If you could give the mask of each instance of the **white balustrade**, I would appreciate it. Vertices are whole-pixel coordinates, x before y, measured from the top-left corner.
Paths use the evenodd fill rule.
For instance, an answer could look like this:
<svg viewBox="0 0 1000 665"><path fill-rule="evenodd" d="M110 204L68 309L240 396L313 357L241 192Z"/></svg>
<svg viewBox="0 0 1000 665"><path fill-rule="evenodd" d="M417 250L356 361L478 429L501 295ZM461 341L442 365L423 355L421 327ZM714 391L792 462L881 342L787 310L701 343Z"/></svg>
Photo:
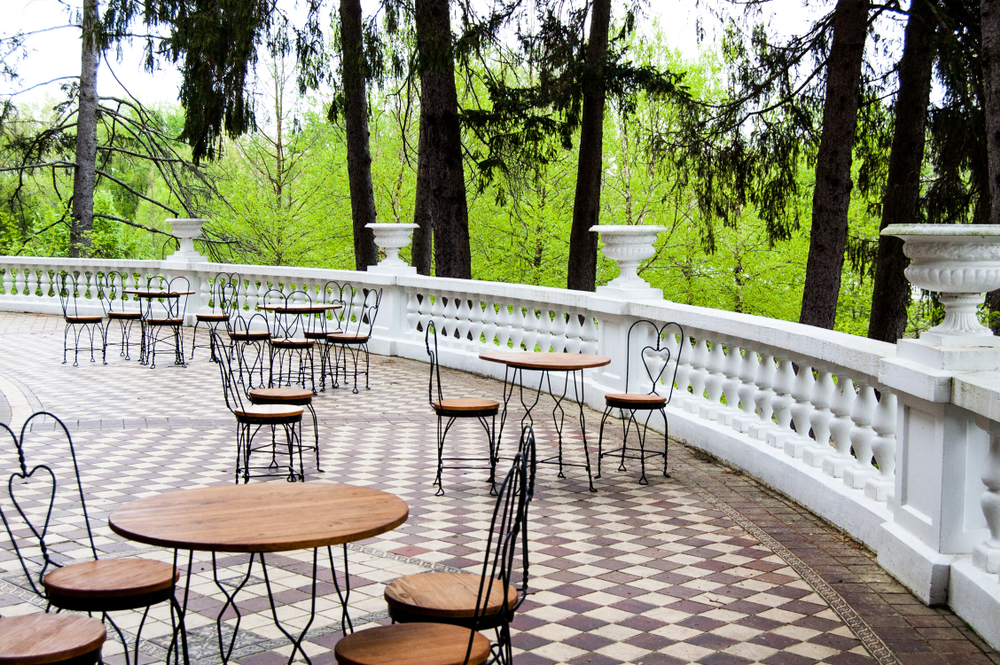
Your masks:
<svg viewBox="0 0 1000 665"><path fill-rule="evenodd" d="M588 404L601 409L604 393L623 391L627 330L638 319L682 324L684 337L667 330L666 346L678 361L673 397L667 408L671 434L751 473L789 495L879 552L880 561L925 599L947 602L948 566L955 565L966 591L977 584L956 561L970 561L996 588L982 592L1000 599L1000 396L1000 378L989 372L957 374L920 365L912 358L898 359L893 345L786 322L659 301L604 298L597 295L541 287L434 278L408 274L220 264L25 257L0 257L0 309L59 314L59 275L72 274L99 310L96 280L106 274L116 290L145 286L148 279L185 275L198 290L187 316L210 306L216 272L238 272L243 278L239 307L252 314L268 289L305 290L318 299L330 279L355 286L344 314L357 315L365 289L383 289L383 305L372 341L373 352L425 360L424 334L429 320L436 322L443 365L502 378L502 367L480 362L477 354L492 349L608 354L613 360L606 372L594 370L586 374ZM906 578L899 566L919 567L926 559L929 573ZM961 454L956 454L950 422L961 424ZM932 510L934 529L922 531L920 510ZM940 432L924 444L913 438L920 432ZM1000 632L980 627L994 643L1000 642Z"/></svg>

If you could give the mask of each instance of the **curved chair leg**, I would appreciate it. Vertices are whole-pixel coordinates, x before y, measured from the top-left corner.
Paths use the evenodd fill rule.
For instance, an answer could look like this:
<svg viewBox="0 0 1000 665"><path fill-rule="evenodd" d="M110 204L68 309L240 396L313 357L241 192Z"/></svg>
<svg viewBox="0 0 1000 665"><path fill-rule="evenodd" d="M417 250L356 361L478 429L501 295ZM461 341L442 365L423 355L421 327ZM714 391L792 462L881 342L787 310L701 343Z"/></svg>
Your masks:
<svg viewBox="0 0 1000 665"><path fill-rule="evenodd" d="M601 460L603 456L602 448L603 444L603 433L605 424L611 413L614 407L608 406L605 410L601 422L599 432L598 450L597 471L595 478L601 478Z"/></svg>
<svg viewBox="0 0 1000 665"><path fill-rule="evenodd" d="M305 405L311 414L313 422L315 439L315 452L317 472L324 472L320 467L319 436L318 438L318 421L317 414L311 401Z"/></svg>
<svg viewBox="0 0 1000 665"><path fill-rule="evenodd" d="M444 496L443 483L443 453L444 441L448 432L455 421L454 417L450 418L446 424L443 423L443 418L439 414L438 418L437 457L437 471L435 480L433 484L438 487L435 496Z"/></svg>
<svg viewBox="0 0 1000 665"><path fill-rule="evenodd" d="M668 423L665 409L660 409L660 412L663 418L664 424L664 431L663 476L669 479L670 475L667 470L668 450L669 441L668 430Z"/></svg>

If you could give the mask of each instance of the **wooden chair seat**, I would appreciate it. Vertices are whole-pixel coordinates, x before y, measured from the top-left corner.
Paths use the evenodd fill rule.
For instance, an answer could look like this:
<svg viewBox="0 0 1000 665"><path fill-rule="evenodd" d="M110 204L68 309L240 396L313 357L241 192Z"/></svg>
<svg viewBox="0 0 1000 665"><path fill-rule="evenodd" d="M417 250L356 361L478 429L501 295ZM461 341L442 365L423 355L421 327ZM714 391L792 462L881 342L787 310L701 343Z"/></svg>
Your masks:
<svg viewBox="0 0 1000 665"><path fill-rule="evenodd" d="M148 319L145 323L150 326L179 326L183 325L183 318L165 318L163 319Z"/></svg>
<svg viewBox="0 0 1000 665"><path fill-rule="evenodd" d="M140 320L142 315L140 311L112 311L107 313L108 319L119 320Z"/></svg>
<svg viewBox="0 0 1000 665"><path fill-rule="evenodd" d="M0 618L0 665L43 665L77 659L83 660L89 654L96 663L101 648L106 639L106 628L101 622L93 618L75 614L62 614L47 613Z"/></svg>
<svg viewBox="0 0 1000 665"><path fill-rule="evenodd" d="M66 316L65 319L68 323L84 325L102 323L103 319L103 316Z"/></svg>
<svg viewBox="0 0 1000 665"><path fill-rule="evenodd" d="M170 596L180 575L171 564L142 558L87 561L59 568L47 574L43 580L48 599L57 607L85 611L106 611L143 607Z"/></svg>
<svg viewBox="0 0 1000 665"><path fill-rule="evenodd" d="M466 628L444 624L428 623L412 623L382 626L353 633L342 638L335 646L335 655L339 665L464 665L482 665L490 655L490 644L487 638ZM470 634L472 634L472 648L467 661L466 654L469 646Z"/></svg>
<svg viewBox="0 0 1000 665"><path fill-rule="evenodd" d="M441 619L475 618L481 579L480 575L467 573L425 573L398 578L385 587L384 596L392 614L393 610L400 610L411 616ZM502 583L495 581L480 616L487 617L499 613L504 603ZM517 589L512 585L508 585L507 607L512 612L519 599Z"/></svg>
<svg viewBox="0 0 1000 665"><path fill-rule="evenodd" d="M310 339L273 338L269 341L273 347L284 348L309 348L314 346L315 341Z"/></svg>
<svg viewBox="0 0 1000 665"><path fill-rule="evenodd" d="M370 335L366 334L354 334L338 332L333 333L328 333L326 336L327 342L332 343L358 344L365 343L369 340Z"/></svg>
<svg viewBox="0 0 1000 665"><path fill-rule="evenodd" d="M244 331L242 332L233 332L229 333L230 339L236 341L260 341L269 339L270 335L269 331Z"/></svg>
<svg viewBox="0 0 1000 665"><path fill-rule="evenodd" d="M633 409L657 409L663 407L666 403L666 399L664 396L643 394L639 393L626 393L624 394L610 394L606 395L606 404L611 407Z"/></svg>
<svg viewBox="0 0 1000 665"><path fill-rule="evenodd" d="M224 321L228 320L229 316L227 313L200 313L196 315L196 320L201 321Z"/></svg>
<svg viewBox="0 0 1000 665"><path fill-rule="evenodd" d="M445 399L433 402L433 408L438 412L460 412L464 414L469 413L479 412L488 414L495 413L499 410L499 403L493 400L477 398L455 398L453 399Z"/></svg>
<svg viewBox="0 0 1000 665"><path fill-rule="evenodd" d="M291 406L279 404L255 404L247 408L234 410L234 414L239 418L273 421L278 421L289 419L300 418L305 410L296 406Z"/></svg>
<svg viewBox="0 0 1000 665"><path fill-rule="evenodd" d="M249 391L248 395L252 402L260 404L269 403L305 403L311 401L313 395L312 390L296 388L256 388Z"/></svg>

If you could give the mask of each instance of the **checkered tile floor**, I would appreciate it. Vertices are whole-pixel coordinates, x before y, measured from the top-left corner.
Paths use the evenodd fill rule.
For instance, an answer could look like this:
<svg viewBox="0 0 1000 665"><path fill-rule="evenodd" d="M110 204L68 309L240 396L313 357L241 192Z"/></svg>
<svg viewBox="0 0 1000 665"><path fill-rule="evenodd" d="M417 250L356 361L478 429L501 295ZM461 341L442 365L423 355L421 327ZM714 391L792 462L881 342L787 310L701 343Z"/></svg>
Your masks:
<svg viewBox="0 0 1000 665"><path fill-rule="evenodd" d="M670 479L647 467L648 486L639 485L635 462L623 473L607 458L593 494L581 469L569 467L561 480L552 466L540 466L529 520L531 592L512 625L518 665L631 663L651 665L697 662L712 665L760 662L776 665L807 663L989 663L1000 658L947 611L923 607L875 566L873 556L798 507L712 460L674 443ZM124 501L173 490L232 483L236 428L222 398L219 371L202 348L186 369L162 362L154 371L109 351L109 364L63 365L61 318L0 313L0 382L13 426L19 428L27 409L47 409L67 422L77 451L97 546L104 557L141 556L172 562L174 553L124 541L107 528L107 514ZM492 504L484 471L445 472L445 496L433 496L436 421L427 403L426 364L373 356L371 391L330 390L317 395L322 473L306 458L306 482L342 482L379 488L403 498L411 508L408 522L392 532L349 546L350 613L358 630L386 621L383 585L399 576L434 570L477 570ZM205 664L219 661L216 620L230 591L249 573L249 580L237 597L240 617L229 607L222 614L227 640L238 620L233 660L250 665L286 663L292 647L274 622L259 561L247 571L247 556L219 555L219 584L213 579L211 555L194 556L188 624L192 659ZM267 575L281 626L302 631L308 621L311 552L267 556ZM332 648L341 635L341 607L327 569L304 650L317 665L333 662ZM8 542L0 552L0 616L39 611L45 605L28 590ZM170 634L169 608L155 607L143 630L141 662L163 661ZM68 559L86 557L74 500L61 500L52 527L67 539L58 550ZM444 371L448 393L498 398L502 385L480 377ZM484 455L484 436L476 423L460 423L450 435L450 448L460 456ZM69 470L54 432L39 426L31 435L33 447L61 473ZM544 417L535 417L540 458L554 453L554 430ZM570 462L583 462L579 434L568 433L564 444ZM133 612L115 616L129 643L141 617ZM110 641L104 651L109 662L123 662L120 643ZM9 444L0 444L3 468L15 469ZM587 411L587 424L595 449L598 414ZM508 423L501 454L510 455L514 443ZM24 493L22 504L35 511L44 503ZM314 435L307 418L304 437Z"/></svg>

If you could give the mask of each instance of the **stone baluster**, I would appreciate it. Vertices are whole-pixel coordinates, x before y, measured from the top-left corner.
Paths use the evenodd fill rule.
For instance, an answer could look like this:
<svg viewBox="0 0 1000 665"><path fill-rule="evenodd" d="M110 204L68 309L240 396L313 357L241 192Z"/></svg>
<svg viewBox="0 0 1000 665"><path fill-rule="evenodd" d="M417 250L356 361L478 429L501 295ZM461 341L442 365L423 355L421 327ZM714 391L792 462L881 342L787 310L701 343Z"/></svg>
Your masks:
<svg viewBox="0 0 1000 665"><path fill-rule="evenodd" d="M566 344L564 347L564 352L574 353L578 353L582 345L582 336L584 331L580 313L576 311L569 311L567 317L565 328Z"/></svg>
<svg viewBox="0 0 1000 665"><path fill-rule="evenodd" d="M864 486L866 496L878 501L887 501L894 492L895 482L895 467L896 439L895 435L897 407L896 395L883 387L880 403L880 407L885 407L877 410L872 425L876 435L871 442L871 447L878 467L877 474L867 479Z"/></svg>
<svg viewBox="0 0 1000 665"><path fill-rule="evenodd" d="M14 289L14 272L9 264L4 266L2 280L3 294L7 296L12 296ZM56 273L58 276L58 269Z"/></svg>
<svg viewBox="0 0 1000 665"><path fill-rule="evenodd" d="M24 298L24 292L26 288L26 268L22 266L18 268L16 276L14 278L13 289L12 294L19 299ZM67 283L72 283L73 279L73 274L70 270L70 277Z"/></svg>
<svg viewBox="0 0 1000 665"><path fill-rule="evenodd" d="M800 363L793 388L792 395L795 401L791 408L793 422L795 426L795 435L786 439L783 446L784 452L788 455L799 458L806 446L812 443L809 433L810 426L810 417L814 408L811 401L813 394L813 388L816 383L811 365Z"/></svg>
<svg viewBox="0 0 1000 665"><path fill-rule="evenodd" d="M857 489L863 489L867 480L878 473L872 464L873 458L872 441L878 434L878 429L886 430L889 426L888 419L892 419L894 425L896 417L896 400L880 399L872 414L870 427L864 432L864 436L851 437L854 450L854 462L844 469L843 479L847 486Z"/></svg>
<svg viewBox="0 0 1000 665"><path fill-rule="evenodd" d="M709 352L706 339L703 332L697 338L691 360L692 370L690 374L691 379L692 395L684 404L685 410L692 413L697 413L700 406L704 404L704 396L708 371Z"/></svg>
<svg viewBox="0 0 1000 665"><path fill-rule="evenodd" d="M740 383L739 373L743 358L738 344L739 340L734 340L729 345L722 371L724 377L722 381L722 388L726 403L724 408L720 410L716 417L718 421L725 426L732 426L733 417L738 414L739 398L738 391Z"/></svg>
<svg viewBox="0 0 1000 665"><path fill-rule="evenodd" d="M854 381L846 375L840 375L836 392L831 407L831 411L834 417L830 424L830 429L833 446L831 452L822 458L822 466L825 473L835 477L841 477L843 473L843 468L853 460L851 456L851 433L854 427L852 415L858 396Z"/></svg>
<svg viewBox="0 0 1000 665"><path fill-rule="evenodd" d="M756 388L753 399L758 417L757 422L750 423L748 432L751 437L757 440L766 440L767 432L773 429L775 425L772 421L775 392L772 388L776 372L776 367L773 355L769 352L762 349L761 354L761 359L758 364L754 381Z"/></svg>
<svg viewBox="0 0 1000 665"><path fill-rule="evenodd" d="M990 534L989 539L973 547L973 562L976 567L988 573L994 574L1000 572L1000 423L977 415L975 424L989 433L989 448L983 469L981 479L986 488L982 493L980 503Z"/></svg>
<svg viewBox="0 0 1000 665"><path fill-rule="evenodd" d="M791 408L795 401L792 392L795 381L795 375L793 363L788 357L779 360L774 386L776 396L772 402L777 427L769 430L766 435L766 442L771 446L777 448L783 448L785 439L795 434L790 427L792 415Z"/></svg>
<svg viewBox="0 0 1000 665"><path fill-rule="evenodd" d="M716 337L712 342L707 367L709 373L705 381L709 402L701 404L698 410L700 417L711 420L716 420L717 415L722 408L721 399L723 393L722 386L725 376L723 370L725 363L724 343Z"/></svg>
<svg viewBox="0 0 1000 665"><path fill-rule="evenodd" d="M518 301L511 302L512 308L510 320L511 338L514 350L521 350L523 345L527 351L533 351L533 346L529 347L525 344L525 313L523 307Z"/></svg>
<svg viewBox="0 0 1000 665"><path fill-rule="evenodd" d="M833 452L830 443L831 430L830 423L833 419L834 415L830 408L836 391L836 387L831 373L826 368L817 368L818 378L813 388L813 395L811 399L814 409L810 416L810 424L815 442L802 450L803 462L809 466L820 467L824 458Z"/></svg>
<svg viewBox="0 0 1000 665"><path fill-rule="evenodd" d="M551 349L556 352L560 353L565 351L567 343L566 331L569 314L563 311L555 311L550 324L551 334Z"/></svg>
<svg viewBox="0 0 1000 665"><path fill-rule="evenodd" d="M503 350L507 350L511 339L511 315L507 303L499 302L498 307L496 323L497 327L497 345Z"/></svg>
<svg viewBox="0 0 1000 665"><path fill-rule="evenodd" d="M742 432L749 432L750 426L759 422L755 410L755 398L757 391L755 380L760 370L760 363L756 351L744 346L742 361L740 365L739 375L740 383L737 392L741 413L733 419L732 426L734 430Z"/></svg>
<svg viewBox="0 0 1000 665"><path fill-rule="evenodd" d="M405 318L407 326L407 330L409 334L419 333L418 326L420 326L419 303L418 294L414 291L407 291L407 301Z"/></svg>
<svg viewBox="0 0 1000 665"><path fill-rule="evenodd" d="M541 352L549 352L552 348L552 336L551 332L552 328L551 324L550 311L546 306L535 304L535 310L536 320L535 329L537 333L536 343Z"/></svg>
<svg viewBox="0 0 1000 665"><path fill-rule="evenodd" d="M691 375L692 370L691 359L693 354L693 350L689 336L686 335L678 339L676 360L678 364L677 368L675 388L671 401L676 404L682 405L690 397Z"/></svg>

